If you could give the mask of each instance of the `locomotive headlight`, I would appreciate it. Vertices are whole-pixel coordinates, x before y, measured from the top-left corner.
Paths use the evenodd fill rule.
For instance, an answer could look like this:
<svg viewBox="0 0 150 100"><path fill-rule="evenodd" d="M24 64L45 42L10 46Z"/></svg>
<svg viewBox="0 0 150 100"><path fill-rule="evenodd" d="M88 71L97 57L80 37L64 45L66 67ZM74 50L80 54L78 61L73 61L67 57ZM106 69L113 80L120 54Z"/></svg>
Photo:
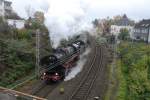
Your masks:
<svg viewBox="0 0 150 100"><path fill-rule="evenodd" d="M43 74L46 75L46 73Z"/></svg>
<svg viewBox="0 0 150 100"><path fill-rule="evenodd" d="M55 73L55 75L58 75L58 73Z"/></svg>

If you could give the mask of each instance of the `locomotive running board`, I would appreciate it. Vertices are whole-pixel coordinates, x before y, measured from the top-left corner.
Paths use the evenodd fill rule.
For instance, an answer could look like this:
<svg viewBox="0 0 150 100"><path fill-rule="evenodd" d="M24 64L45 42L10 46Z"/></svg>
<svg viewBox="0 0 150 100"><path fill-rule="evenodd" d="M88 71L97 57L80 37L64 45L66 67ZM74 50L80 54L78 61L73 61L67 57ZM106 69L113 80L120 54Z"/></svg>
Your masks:
<svg viewBox="0 0 150 100"><path fill-rule="evenodd" d="M0 88L0 95L2 93L3 94L7 94L8 93L12 95L10 96L18 97L22 97L26 99L27 98L29 98L33 100L48 100L44 98L42 98L35 96L25 93L13 90L7 88L1 87Z"/></svg>

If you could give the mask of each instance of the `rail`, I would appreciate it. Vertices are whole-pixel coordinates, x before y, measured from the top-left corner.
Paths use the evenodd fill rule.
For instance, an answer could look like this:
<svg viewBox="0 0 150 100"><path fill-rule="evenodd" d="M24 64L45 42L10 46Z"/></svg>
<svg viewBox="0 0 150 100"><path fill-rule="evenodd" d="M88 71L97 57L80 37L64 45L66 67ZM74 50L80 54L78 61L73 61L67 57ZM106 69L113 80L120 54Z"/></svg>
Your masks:
<svg viewBox="0 0 150 100"><path fill-rule="evenodd" d="M100 61L99 60L100 57L100 60L102 60L102 51L101 47L100 47L97 47L96 50L96 54L94 58L94 60L91 64L91 65L90 69L89 69L87 74L83 80L81 81L79 85L76 89L72 94L69 99L70 100L87 100L87 98L97 77L98 71L100 70L102 63L102 61ZM100 53L99 51L98 53L99 49L100 48Z"/></svg>

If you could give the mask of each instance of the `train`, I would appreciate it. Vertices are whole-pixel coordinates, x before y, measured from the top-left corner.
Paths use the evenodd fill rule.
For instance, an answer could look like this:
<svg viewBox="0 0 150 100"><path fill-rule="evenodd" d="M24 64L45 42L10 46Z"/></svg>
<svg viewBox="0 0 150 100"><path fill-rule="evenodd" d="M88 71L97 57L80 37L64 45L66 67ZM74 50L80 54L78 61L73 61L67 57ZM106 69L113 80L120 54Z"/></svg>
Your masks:
<svg viewBox="0 0 150 100"><path fill-rule="evenodd" d="M76 36L76 37L75 41L74 41L67 45L63 47L59 47L52 52L53 53L49 55L44 57L40 60L40 66L45 70L43 71L42 71L41 75L41 79L45 81L46 83L53 82L58 82L62 80L67 76L70 71L72 67L74 67L79 59L81 54L84 52L85 52L86 48L88 47L90 43L88 39L88 34L84 34L80 35Z"/></svg>

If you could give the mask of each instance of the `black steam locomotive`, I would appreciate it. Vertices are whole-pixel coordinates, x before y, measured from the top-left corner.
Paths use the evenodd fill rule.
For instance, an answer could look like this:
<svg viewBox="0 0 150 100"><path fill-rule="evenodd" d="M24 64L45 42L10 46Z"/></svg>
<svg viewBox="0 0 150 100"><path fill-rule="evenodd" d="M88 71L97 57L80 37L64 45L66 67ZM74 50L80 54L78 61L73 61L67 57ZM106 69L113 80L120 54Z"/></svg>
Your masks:
<svg viewBox="0 0 150 100"><path fill-rule="evenodd" d="M87 38L88 36L84 34L85 35L81 35L77 37L76 41L73 42L69 44L65 47L58 48L54 50L54 52L50 55L43 57L40 61L40 63L41 67L45 70L43 71L42 71L41 75L41 79L47 82L51 81L53 82L57 82L64 79L65 77L73 66L75 66L75 65L79 58L81 53L83 53L88 45L89 42L88 42Z"/></svg>

